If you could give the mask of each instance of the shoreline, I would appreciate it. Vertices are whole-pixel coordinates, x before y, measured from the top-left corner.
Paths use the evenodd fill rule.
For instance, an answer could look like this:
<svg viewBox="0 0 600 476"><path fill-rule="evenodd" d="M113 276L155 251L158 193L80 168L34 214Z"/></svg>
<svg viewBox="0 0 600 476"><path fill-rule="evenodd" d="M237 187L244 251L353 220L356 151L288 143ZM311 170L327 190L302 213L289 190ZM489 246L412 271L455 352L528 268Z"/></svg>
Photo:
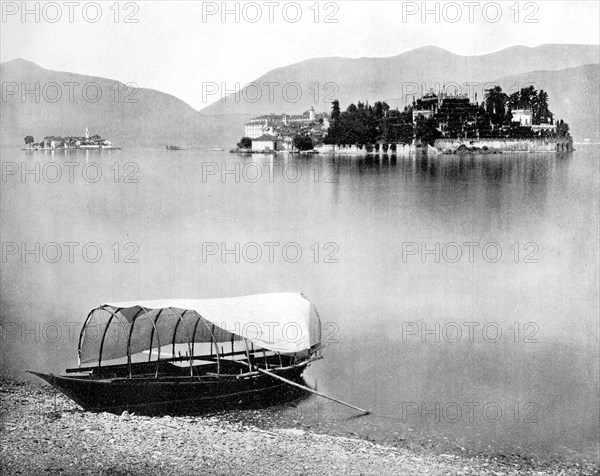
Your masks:
<svg viewBox="0 0 600 476"><path fill-rule="evenodd" d="M52 148L48 147L44 148L22 148L19 150L26 151L40 152L55 151L81 151L96 150L100 151L107 150L122 150L122 148L114 146L103 146L101 147L58 147Z"/></svg>
<svg viewBox="0 0 600 476"><path fill-rule="evenodd" d="M46 385L2 379L0 391L0 408L1 474L43 475L48 474L79 475L83 474L104 475L189 475L193 474L212 475L262 474L267 475L338 475L363 474L400 476L418 474L451 475L589 475L598 474L599 467L590 463L535 462L519 458L504 460L498 456L439 454L429 450L378 444L359 438L336 435L307 428L291 428L283 426L262 410L234 410L202 415L150 417L126 413L121 415L85 412L71 400Z"/></svg>

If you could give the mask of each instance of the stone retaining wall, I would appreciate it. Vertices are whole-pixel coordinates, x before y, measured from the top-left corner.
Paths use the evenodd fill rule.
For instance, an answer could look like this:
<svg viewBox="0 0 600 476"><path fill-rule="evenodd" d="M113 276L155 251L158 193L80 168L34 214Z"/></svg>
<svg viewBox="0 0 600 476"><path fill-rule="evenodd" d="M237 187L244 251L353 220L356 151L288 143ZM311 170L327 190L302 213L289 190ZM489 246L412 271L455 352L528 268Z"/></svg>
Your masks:
<svg viewBox="0 0 600 476"><path fill-rule="evenodd" d="M367 146L358 147L357 145L325 145L315 148L319 153L330 153L356 155L365 155L369 154L376 155L381 155L385 154L389 155L393 154L400 155L407 155L416 151L416 149L413 145L405 144L396 144L396 150L392 151L391 144L388 145L387 151L381 144L378 151L375 146L371 146L369 151Z"/></svg>
<svg viewBox="0 0 600 476"><path fill-rule="evenodd" d="M439 139L435 141L434 146L418 147L413 144L396 144L396 150L392 151L391 144L387 144L387 150L380 144L377 151L375 145L368 147L364 145L360 147L356 145L324 145L314 149L320 153L330 153L354 155L393 155L405 155L414 154L418 152L431 154L444 153L454 153L461 145L470 149L477 148L481 149L485 147L491 151L512 152L566 152L574 150L572 140L545 138L547 139L482 139L478 140L460 139Z"/></svg>
<svg viewBox="0 0 600 476"><path fill-rule="evenodd" d="M504 152L565 152L573 150L572 140L545 138L547 139L491 139L471 140L465 139L461 140L457 139L439 139L435 141L434 145L437 150L442 153L452 153L462 145L471 148L475 147L480 148L487 147L488 149L497 150Z"/></svg>

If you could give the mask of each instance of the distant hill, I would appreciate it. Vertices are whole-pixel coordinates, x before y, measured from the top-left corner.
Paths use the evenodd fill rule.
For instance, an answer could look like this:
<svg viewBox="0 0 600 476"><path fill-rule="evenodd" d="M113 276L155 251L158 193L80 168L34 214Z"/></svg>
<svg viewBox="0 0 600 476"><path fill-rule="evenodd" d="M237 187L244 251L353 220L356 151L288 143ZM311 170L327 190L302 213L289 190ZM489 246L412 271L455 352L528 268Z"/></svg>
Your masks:
<svg viewBox="0 0 600 476"><path fill-rule="evenodd" d="M13 60L0 65L0 73L3 84L16 83L20 92L5 99L0 108L2 127L1 141L3 145L22 145L24 136L32 134L37 141L47 135L82 135L87 126L92 134L112 139L119 146L163 147L167 144L207 147L233 147L243 134L243 125L252 116L272 112L300 113L314 106L317 111L329 111L331 98L339 99L344 109L350 102L384 100L393 106L404 107L402 95L408 85L424 83L426 88L436 84L496 81L507 91L512 84L534 82L549 93L551 110L569 123L576 138L598 138L598 95L600 52L599 46L579 45L544 45L534 48L518 46L486 55L469 57L456 55L439 48L425 47L387 58L318 58L275 69L254 81L261 85L270 81L281 85L272 89L275 93L271 101L265 86L261 100L255 102L243 101L244 95L229 97L223 102L219 100L199 112L174 96L150 89L139 89L130 99L138 102L126 102L125 85L116 80L48 70L26 60ZM302 95L297 102L286 101L281 94L283 85L293 82L300 84ZM20 93L24 83L26 90L34 90L36 83L40 85L39 101L29 94L22 101ZM97 103L83 98L82 89L86 84L90 99L94 99L96 84L103 93ZM56 91L49 83L61 84L62 96L57 102L52 102ZM335 91L325 87L326 82L335 82L338 89L327 99L327 94ZM68 82L78 83L73 87L74 96L69 98ZM245 97L255 97L249 90ZM115 89L120 93L115 101ZM315 103L315 91L319 96Z"/></svg>
<svg viewBox="0 0 600 476"><path fill-rule="evenodd" d="M7 96L1 107L0 117L2 124L2 144L22 145L24 135L32 135L36 141L48 135L83 135L86 126L91 133L112 139L116 145L139 145L153 147L163 147L167 144L177 144L199 146L213 146L220 143L217 139L221 136L224 127L223 118L202 117L189 105L173 96L151 89L139 89L131 96L133 89L126 90L124 84L114 80L71 73L47 70L31 62L20 59L0 64L0 74L4 85L13 81L19 89L16 94ZM21 90L34 91L39 84L39 95L30 94L21 99ZM52 83L59 84L62 95L58 101L53 102L58 90ZM69 92L70 87L63 84L73 82L71 98ZM99 100L95 102L97 91L102 91ZM86 100L83 91L87 85L87 97L91 100ZM241 134L238 128L235 134L238 139ZM240 118L242 125L246 118Z"/></svg>
<svg viewBox="0 0 600 476"><path fill-rule="evenodd" d="M533 71L511 76L496 78L490 81L497 84L508 94L514 92L518 88L535 85L536 89L543 89L548 93L550 110L555 114L555 118L564 120L569 123L572 134L577 141L586 138L596 141L600 140L600 94L598 86L600 82L600 64L589 64L581 66L551 71ZM402 99L398 97L385 100L392 106L403 106ZM487 83L490 79L482 79L479 84ZM479 96L478 101L482 101L483 97Z"/></svg>
<svg viewBox="0 0 600 476"><path fill-rule="evenodd" d="M258 102L243 101L244 98L255 98L257 88L253 86L227 98L224 102L218 101L201 110L201 114L216 115L237 113L260 114L275 112L300 113L314 106L318 111L329 110L330 104L324 101L326 95L333 91L333 86L326 89L325 83L334 82L338 89L332 97L340 100L342 106L358 101L399 98L424 83L426 89L447 83L484 82L511 75L518 75L532 71L555 71L590 64L600 64L600 48L596 45L574 45L548 44L533 48L517 46L481 56L460 56L440 48L428 46L390 57L382 58L359 58L355 59L335 57L312 59L272 70L254 81L261 86L262 96ZM283 86L294 81L301 87L302 95L298 102L286 101L282 93ZM275 83L273 101L269 96L267 83ZM294 86L289 86L288 91L290 96L295 93ZM315 89L319 91L319 100L315 102Z"/></svg>
<svg viewBox="0 0 600 476"><path fill-rule="evenodd" d="M596 142L600 140L600 64L591 64L582 66L555 71L536 71L508 77L504 77L497 80L498 84L506 91L512 84L529 84L533 83L548 93L550 109L555 114L555 118L562 119L569 123L572 134L577 141L585 138L589 138Z"/></svg>

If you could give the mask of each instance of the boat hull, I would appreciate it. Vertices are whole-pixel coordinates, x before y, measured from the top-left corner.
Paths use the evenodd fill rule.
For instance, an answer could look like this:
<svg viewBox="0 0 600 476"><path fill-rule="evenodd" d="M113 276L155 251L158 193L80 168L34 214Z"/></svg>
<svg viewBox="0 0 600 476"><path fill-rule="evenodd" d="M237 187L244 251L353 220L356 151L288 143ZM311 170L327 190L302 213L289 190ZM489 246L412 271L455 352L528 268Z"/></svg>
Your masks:
<svg viewBox="0 0 600 476"><path fill-rule="evenodd" d="M204 411L228 408L242 404L271 404L280 402L282 396L298 398L299 393L291 390L290 386L265 375L253 375L242 378L230 377L216 377L212 379L200 379L195 377L179 378L133 378L95 379L88 376L79 377L59 376L34 372L30 372L49 383L88 411L104 411L118 413L125 411L140 413L176 413L194 411ZM277 375L293 381L300 382L304 366L277 371Z"/></svg>

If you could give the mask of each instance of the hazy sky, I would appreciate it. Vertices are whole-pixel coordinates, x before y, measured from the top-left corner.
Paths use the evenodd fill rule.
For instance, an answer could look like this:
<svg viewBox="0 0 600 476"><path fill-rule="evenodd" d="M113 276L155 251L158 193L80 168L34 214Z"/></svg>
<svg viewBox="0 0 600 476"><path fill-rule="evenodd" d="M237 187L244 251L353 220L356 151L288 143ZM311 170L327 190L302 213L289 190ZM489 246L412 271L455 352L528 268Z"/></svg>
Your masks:
<svg viewBox="0 0 600 476"><path fill-rule="evenodd" d="M251 81L269 70L313 57L334 56L356 57L369 56L392 56L420 46L435 45L462 55L484 54L515 45L536 46L545 43L599 44L599 9L598 1L568 2L545 1L529 2L427 2L426 8L432 12L423 17L422 2L370 2L348 1L326 2L226 2L231 12L223 18L223 2L112 2L56 2L27 2L30 13L23 18L22 2L2 2L1 45L1 62L23 57L46 68L106 77L168 92L199 108L215 100L209 97L203 104L202 83L216 82L219 89L232 89Z"/></svg>

